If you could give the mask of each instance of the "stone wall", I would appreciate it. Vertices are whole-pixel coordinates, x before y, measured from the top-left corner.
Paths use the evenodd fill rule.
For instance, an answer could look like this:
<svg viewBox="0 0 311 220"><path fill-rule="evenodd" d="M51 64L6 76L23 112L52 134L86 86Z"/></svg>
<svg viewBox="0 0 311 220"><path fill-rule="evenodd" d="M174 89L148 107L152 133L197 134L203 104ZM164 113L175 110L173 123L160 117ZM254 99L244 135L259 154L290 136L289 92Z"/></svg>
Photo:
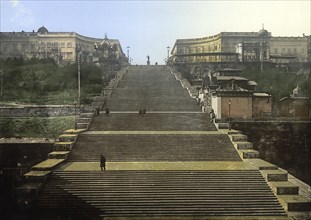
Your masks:
<svg viewBox="0 0 311 220"><path fill-rule="evenodd" d="M261 158L289 171L289 173L302 180L310 185L311 183L311 121L299 122L295 121L289 122L279 121L269 122L232 122L232 128L242 131L246 135L248 136L248 140L254 144L254 149L259 151Z"/></svg>
<svg viewBox="0 0 311 220"><path fill-rule="evenodd" d="M10 107L0 107L0 117L35 117L60 116L64 116L75 115L75 113L79 113L80 112L79 108L74 106L75 105L24 105L26 106ZM81 107L84 108L86 107Z"/></svg>

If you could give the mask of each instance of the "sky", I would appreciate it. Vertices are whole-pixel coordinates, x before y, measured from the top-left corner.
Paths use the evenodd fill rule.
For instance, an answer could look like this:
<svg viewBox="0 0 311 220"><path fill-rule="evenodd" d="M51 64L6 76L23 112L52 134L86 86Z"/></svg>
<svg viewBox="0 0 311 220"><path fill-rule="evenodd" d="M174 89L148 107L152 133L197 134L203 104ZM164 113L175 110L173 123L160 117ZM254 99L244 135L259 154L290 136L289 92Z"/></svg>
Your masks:
<svg viewBox="0 0 311 220"><path fill-rule="evenodd" d="M0 32L21 31L29 31L36 30L43 25L51 32L72 32L91 37L104 38L106 33L110 39L119 39L125 55L129 46L129 52L132 59L132 64L146 64L148 54L153 65L156 61L161 65L167 57L167 47L173 48L176 39L199 38L217 34L226 31L258 31L263 27L275 36L295 36L310 35L311 25L311 0L280 0L276 1L268 0L213 0L198 1L190 0L162 0L152 1L146 0L135 1L127 0L123 1L119 0L112 1L102 0L65 0L61 1L53 0L1 0Z"/></svg>

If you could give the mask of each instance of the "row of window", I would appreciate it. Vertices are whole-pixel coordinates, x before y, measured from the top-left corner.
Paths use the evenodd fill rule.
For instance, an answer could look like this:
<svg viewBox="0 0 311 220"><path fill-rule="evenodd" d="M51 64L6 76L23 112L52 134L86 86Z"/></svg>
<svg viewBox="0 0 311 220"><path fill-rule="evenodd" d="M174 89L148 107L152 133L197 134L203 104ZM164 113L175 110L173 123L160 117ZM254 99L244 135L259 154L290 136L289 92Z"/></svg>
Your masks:
<svg viewBox="0 0 311 220"><path fill-rule="evenodd" d="M68 43L64 42L41 42L42 47L43 46L52 47L59 47L63 48L65 47L69 48L73 47L73 46L72 42L66 42Z"/></svg>
<svg viewBox="0 0 311 220"><path fill-rule="evenodd" d="M286 53L290 54L294 53L292 54L297 54L297 48L282 48L279 52L279 48L274 48L274 53L276 54L281 53L285 54ZM301 48L301 53L305 53L305 48Z"/></svg>
<svg viewBox="0 0 311 220"><path fill-rule="evenodd" d="M212 62L229 61L236 61L236 57L232 56L200 56L196 57L190 57L178 58L178 61L191 62Z"/></svg>
<svg viewBox="0 0 311 220"><path fill-rule="evenodd" d="M178 54L182 54L195 53L212 52L216 51L221 48L220 45L221 44L216 44L212 45L208 45L206 48L205 46L199 47L194 47L196 48L190 47L184 47L178 48Z"/></svg>

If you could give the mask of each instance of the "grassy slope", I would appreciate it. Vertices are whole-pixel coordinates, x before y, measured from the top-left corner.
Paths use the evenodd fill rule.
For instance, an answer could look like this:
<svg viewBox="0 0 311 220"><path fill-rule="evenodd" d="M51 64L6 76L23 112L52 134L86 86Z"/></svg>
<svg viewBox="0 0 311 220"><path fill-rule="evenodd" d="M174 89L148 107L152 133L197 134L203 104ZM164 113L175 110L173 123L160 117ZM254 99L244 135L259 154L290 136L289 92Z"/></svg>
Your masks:
<svg viewBox="0 0 311 220"><path fill-rule="evenodd" d="M64 130L69 129L74 127L74 120L75 120L74 116L65 116L61 117L47 117L25 118L0 118L0 137L35 137L54 138L58 137Z"/></svg>

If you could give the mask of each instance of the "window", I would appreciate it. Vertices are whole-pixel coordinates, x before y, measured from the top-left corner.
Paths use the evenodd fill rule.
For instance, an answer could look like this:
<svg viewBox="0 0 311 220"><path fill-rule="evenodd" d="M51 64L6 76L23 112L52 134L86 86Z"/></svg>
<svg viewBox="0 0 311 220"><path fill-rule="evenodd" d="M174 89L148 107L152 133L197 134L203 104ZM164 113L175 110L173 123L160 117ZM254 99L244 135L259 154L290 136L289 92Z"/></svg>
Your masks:
<svg viewBox="0 0 311 220"><path fill-rule="evenodd" d="M278 48L274 48L274 53L277 54L278 54Z"/></svg>
<svg viewBox="0 0 311 220"><path fill-rule="evenodd" d="M67 47L72 47L72 43L71 42L67 42Z"/></svg>
<svg viewBox="0 0 311 220"><path fill-rule="evenodd" d="M67 59L72 59L73 55L72 57L72 52L67 52Z"/></svg>
<svg viewBox="0 0 311 220"><path fill-rule="evenodd" d="M62 41L60 45L62 46L60 47L65 47L65 43L63 42Z"/></svg>

